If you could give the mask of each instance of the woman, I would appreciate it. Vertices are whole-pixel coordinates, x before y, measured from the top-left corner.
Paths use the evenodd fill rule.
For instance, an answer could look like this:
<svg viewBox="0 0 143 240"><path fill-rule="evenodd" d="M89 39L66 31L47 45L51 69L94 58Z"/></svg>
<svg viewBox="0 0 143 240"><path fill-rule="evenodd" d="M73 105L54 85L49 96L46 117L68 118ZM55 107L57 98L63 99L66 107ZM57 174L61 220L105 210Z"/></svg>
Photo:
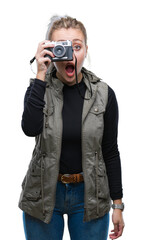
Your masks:
<svg viewBox="0 0 143 240"><path fill-rule="evenodd" d="M82 23L73 18L68 17L53 17L50 24L44 41L39 44L35 58L37 62L37 74L35 79L31 79L31 83L26 92L24 104L24 110L22 118L22 126L23 130L26 135L36 137L36 143L27 173L22 184L22 191L19 203L19 207L24 211L23 216L26 238L29 240L61 240L63 235L64 225L63 214L68 214L68 226L71 239L90 240L103 240L107 239L109 223L109 214L112 198L113 202L113 213L112 217L114 228L109 238L115 239L122 235L124 224L122 214L123 209L122 198L121 165L117 142L118 108L116 98L113 90L92 73L83 67L84 61L86 57L88 48L86 30ZM68 61L61 59L52 63L55 56L52 50L55 48L55 42L64 42L68 40L72 43L73 53L73 59Z"/></svg>

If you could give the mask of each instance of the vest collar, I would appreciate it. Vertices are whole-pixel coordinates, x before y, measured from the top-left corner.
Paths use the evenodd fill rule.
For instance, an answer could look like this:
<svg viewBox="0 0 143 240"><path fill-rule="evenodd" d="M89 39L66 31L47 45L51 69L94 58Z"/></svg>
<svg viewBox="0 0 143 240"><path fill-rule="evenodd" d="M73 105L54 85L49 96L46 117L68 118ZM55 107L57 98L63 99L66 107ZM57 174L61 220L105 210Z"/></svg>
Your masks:
<svg viewBox="0 0 143 240"><path fill-rule="evenodd" d="M54 89L56 89L58 91L62 91L64 86L64 85L56 76L56 70L54 66L53 69L49 72L47 72L45 80L46 80L47 84L46 86L49 87L51 85L53 85ZM89 91L90 91L90 83L94 91L94 87L95 83L99 82L101 79L96 76L95 74L83 67L81 70L83 77L83 79Z"/></svg>

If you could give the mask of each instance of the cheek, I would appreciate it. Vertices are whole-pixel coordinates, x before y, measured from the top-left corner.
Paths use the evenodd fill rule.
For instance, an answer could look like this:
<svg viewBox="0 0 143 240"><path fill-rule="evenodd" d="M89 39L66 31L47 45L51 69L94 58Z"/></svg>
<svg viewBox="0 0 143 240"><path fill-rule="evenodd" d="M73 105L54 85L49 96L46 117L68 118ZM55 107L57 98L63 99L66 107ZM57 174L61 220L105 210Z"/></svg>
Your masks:
<svg viewBox="0 0 143 240"><path fill-rule="evenodd" d="M84 61L86 56L86 52L83 48L83 50L75 52L76 58L77 56L77 60L81 66L82 63L83 64Z"/></svg>
<svg viewBox="0 0 143 240"><path fill-rule="evenodd" d="M81 68L83 65L85 58L85 56L83 55L81 56L77 56L77 64L78 68Z"/></svg>
<svg viewBox="0 0 143 240"><path fill-rule="evenodd" d="M60 63L58 63L54 62L54 65L57 71L59 71L61 68L62 67Z"/></svg>

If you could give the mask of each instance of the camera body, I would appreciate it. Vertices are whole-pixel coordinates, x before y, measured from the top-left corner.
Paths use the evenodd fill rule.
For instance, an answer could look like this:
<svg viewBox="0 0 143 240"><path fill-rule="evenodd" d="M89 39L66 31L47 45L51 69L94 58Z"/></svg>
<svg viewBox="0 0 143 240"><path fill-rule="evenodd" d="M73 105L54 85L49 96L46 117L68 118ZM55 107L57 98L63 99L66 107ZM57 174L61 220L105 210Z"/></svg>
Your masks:
<svg viewBox="0 0 143 240"><path fill-rule="evenodd" d="M49 57L50 58L52 62L65 61L72 61L73 59L73 53L72 42L69 40L65 40L67 41L61 41L55 42L53 41L50 43L54 44L54 47L44 48L46 49L52 52L53 52L53 53L55 57L52 58L52 57L47 54L46 53L45 57Z"/></svg>

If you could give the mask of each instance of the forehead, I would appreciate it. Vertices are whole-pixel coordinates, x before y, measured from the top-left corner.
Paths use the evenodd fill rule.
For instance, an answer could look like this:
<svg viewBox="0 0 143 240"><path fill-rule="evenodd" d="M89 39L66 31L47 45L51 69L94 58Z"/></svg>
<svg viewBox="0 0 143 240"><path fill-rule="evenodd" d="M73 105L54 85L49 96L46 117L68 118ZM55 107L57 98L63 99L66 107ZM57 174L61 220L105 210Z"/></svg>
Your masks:
<svg viewBox="0 0 143 240"><path fill-rule="evenodd" d="M66 40L75 41L73 40L79 41L77 40L84 42L85 42L84 36L81 30L79 29L70 28L66 29L65 28L61 28L61 29L54 30L54 32L52 34L51 40L54 41L62 41Z"/></svg>

